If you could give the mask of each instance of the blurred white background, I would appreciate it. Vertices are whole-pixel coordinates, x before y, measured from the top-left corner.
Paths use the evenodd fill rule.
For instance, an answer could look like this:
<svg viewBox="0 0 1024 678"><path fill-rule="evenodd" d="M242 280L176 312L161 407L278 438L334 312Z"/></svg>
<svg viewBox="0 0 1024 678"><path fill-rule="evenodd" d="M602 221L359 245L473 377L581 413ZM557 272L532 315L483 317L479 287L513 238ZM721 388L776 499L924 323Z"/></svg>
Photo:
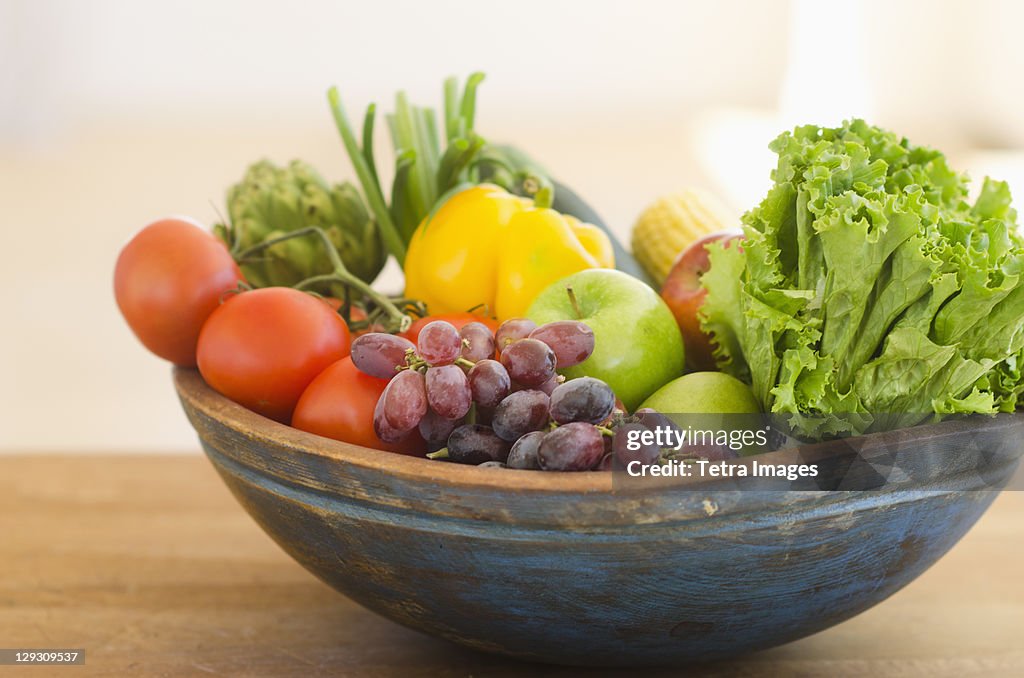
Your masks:
<svg viewBox="0 0 1024 678"><path fill-rule="evenodd" d="M564 2L521 0L517 3L188 0L173 3L120 0L0 0L0 318L0 451L187 451L199 448L170 387L169 368L138 345L118 315L110 286L117 250L135 231L158 217L179 212L212 223L228 186L257 158L304 158L334 181L353 176L324 103L327 86L339 84L351 114L373 99L389 110L395 89L405 88L416 102L439 104L442 78L484 70L477 126L487 137L522 146L592 203L626 241L634 216L656 196L693 183L714 189L740 213L764 194L773 160L765 145L781 130L796 123L833 123L857 114L946 152L975 178L989 172L1024 190L1024 59L1018 44L1024 27L1024 2L884 1ZM400 280L392 271L382 282L397 290Z"/></svg>

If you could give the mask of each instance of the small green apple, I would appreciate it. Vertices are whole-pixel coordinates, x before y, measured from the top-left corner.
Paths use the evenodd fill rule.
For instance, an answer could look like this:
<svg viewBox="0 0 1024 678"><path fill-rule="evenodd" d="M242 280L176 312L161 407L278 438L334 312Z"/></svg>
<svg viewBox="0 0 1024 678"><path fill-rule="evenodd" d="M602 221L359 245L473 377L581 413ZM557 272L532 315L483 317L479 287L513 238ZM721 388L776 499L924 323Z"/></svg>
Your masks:
<svg viewBox="0 0 1024 678"><path fill-rule="evenodd" d="M749 386L732 376L719 372L694 372L680 377L666 384L643 402L642 407L651 408L663 413L706 414L756 414L761 411L758 403Z"/></svg>
<svg viewBox="0 0 1024 678"><path fill-rule="evenodd" d="M684 350L680 330L669 308L655 291L639 280L623 272L610 269L588 269L559 280L542 291L530 306L526 316L539 325L558 320L579 320L591 327L595 336L594 354L580 364L559 371L569 378L589 376L605 381L630 412L659 388L682 373L684 364Z"/></svg>
<svg viewBox="0 0 1024 678"><path fill-rule="evenodd" d="M729 447L733 452L745 456L762 453L769 450L766 437L763 443L756 438L757 433L766 431L759 404L749 386L732 376L719 372L693 372L678 378L665 385L645 401L641 407L653 409L667 416L680 428L717 431L729 431L731 435L751 435L750 439L738 447Z"/></svg>

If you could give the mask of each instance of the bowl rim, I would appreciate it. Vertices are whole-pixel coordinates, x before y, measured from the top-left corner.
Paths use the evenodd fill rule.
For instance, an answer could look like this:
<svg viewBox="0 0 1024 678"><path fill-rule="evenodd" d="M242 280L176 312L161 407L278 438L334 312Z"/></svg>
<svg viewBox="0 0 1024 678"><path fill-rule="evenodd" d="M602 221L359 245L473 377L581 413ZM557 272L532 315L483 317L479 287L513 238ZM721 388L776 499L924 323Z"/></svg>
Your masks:
<svg viewBox="0 0 1024 678"><path fill-rule="evenodd" d="M439 462L425 458L366 447L329 438L295 428L263 416L223 396L206 383L196 368L175 367L173 374L175 386L180 398L190 407L216 420L221 424L248 437L277 446L284 446L301 455L348 463L372 472L380 472L411 480L431 482L443 485L507 488L513 485L519 490L593 493L612 490L611 473L595 471L575 473L545 473L526 470L481 468L477 466Z"/></svg>
<svg viewBox="0 0 1024 678"><path fill-rule="evenodd" d="M513 490L519 493L543 492L582 494L610 493L613 489L613 473L605 471L565 473L546 473L527 470L482 468L478 466L442 463L425 458L384 451L344 442L303 431L265 417L223 396L207 384L195 368L175 367L173 373L175 387L185 407L203 414L245 437L304 457L348 464L372 473L383 473L402 480L448 487ZM965 431L1009 425L1024 425L1024 412L989 419L950 420L887 432L856 437L881 445L958 435ZM806 451L827 445L827 443L765 453L751 458L776 463L791 463L796 450ZM674 479L669 489L719 489L714 478L694 477L683 480ZM805 491L798 494L815 495L819 492ZM838 494L822 489L821 493Z"/></svg>

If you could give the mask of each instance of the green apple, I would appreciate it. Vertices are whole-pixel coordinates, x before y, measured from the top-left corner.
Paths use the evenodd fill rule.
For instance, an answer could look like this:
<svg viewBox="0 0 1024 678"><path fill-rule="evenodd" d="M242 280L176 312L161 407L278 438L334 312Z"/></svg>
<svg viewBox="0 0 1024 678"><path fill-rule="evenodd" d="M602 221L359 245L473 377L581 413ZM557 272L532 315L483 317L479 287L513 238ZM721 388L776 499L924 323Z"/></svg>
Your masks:
<svg viewBox="0 0 1024 678"><path fill-rule="evenodd" d="M728 414L756 414L760 412L760 407L749 386L732 376L719 372L694 372L680 377L666 384L643 402L642 407L651 408L663 413Z"/></svg>
<svg viewBox="0 0 1024 678"><path fill-rule="evenodd" d="M542 291L530 306L526 316L539 325L558 320L580 320L590 326L596 336L594 353L581 364L559 371L569 378L588 376L602 380L609 385L628 410L632 411L649 396L666 383L682 373L684 365L684 350L680 330L669 308L655 291L639 280L623 272L610 269L588 269L559 280Z"/></svg>
<svg viewBox="0 0 1024 678"><path fill-rule="evenodd" d="M758 440L757 435L767 435L759 404L749 386L732 376L719 372L695 372L687 374L668 383L644 401L642 407L653 409L667 416L681 429L728 431L730 435L751 436L747 440L730 449L743 456L758 454L768 450L768 437Z"/></svg>

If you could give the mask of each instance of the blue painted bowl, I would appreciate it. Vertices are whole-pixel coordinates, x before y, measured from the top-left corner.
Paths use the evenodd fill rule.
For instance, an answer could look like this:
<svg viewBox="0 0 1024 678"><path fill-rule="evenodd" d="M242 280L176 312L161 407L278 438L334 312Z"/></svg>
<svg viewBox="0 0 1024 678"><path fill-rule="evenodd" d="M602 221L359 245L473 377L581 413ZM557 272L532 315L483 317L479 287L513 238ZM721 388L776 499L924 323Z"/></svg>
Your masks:
<svg viewBox="0 0 1024 678"><path fill-rule="evenodd" d="M195 371L178 369L174 376L179 396L209 458L243 507L287 553L325 582L366 607L401 624L479 650L550 663L601 666L669 664L734 656L782 644L833 626L886 599L924 571L957 542L986 509L1017 464L1024 425L1021 416L945 423L863 438L861 447L894 458L905 481L862 492L754 490L704 482L638 491L613 485L611 473L561 474L459 466L379 452L318 437L272 422L214 393ZM842 459L842 453L826 446L795 453L824 461ZM790 451L764 455L760 460L792 460ZM859 448L856 440L838 447Z"/></svg>

